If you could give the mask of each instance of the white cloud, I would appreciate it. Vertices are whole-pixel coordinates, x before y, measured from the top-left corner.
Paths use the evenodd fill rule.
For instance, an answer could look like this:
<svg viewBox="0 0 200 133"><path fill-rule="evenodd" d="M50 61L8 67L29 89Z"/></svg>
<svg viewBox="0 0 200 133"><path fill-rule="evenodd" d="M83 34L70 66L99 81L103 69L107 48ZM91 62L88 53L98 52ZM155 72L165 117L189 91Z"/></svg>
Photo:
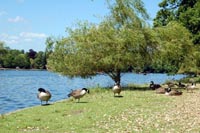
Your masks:
<svg viewBox="0 0 200 133"><path fill-rule="evenodd" d="M11 35L5 34L7 33L4 33L0 34L0 40L6 43L7 44L17 44L19 41L19 37L17 36Z"/></svg>
<svg viewBox="0 0 200 133"><path fill-rule="evenodd" d="M19 40L17 40L13 39L13 40L10 39L8 40L3 41L6 43L4 44L18 44L19 42Z"/></svg>
<svg viewBox="0 0 200 133"><path fill-rule="evenodd" d="M25 22L25 19L24 18L20 16L16 16L15 18L10 18L9 17L8 22L18 23L16 22Z"/></svg>
<svg viewBox="0 0 200 133"><path fill-rule="evenodd" d="M44 40L47 36L47 35L43 33L39 33L25 32L21 32L20 34L16 35L11 35L4 33L0 34L0 40L4 42L6 43L4 44L19 44L33 42L37 42L39 40Z"/></svg>
<svg viewBox="0 0 200 133"><path fill-rule="evenodd" d="M20 35L20 37L31 38L45 38L48 36L46 34L42 33L38 33L26 32L22 32L18 35Z"/></svg>
<svg viewBox="0 0 200 133"><path fill-rule="evenodd" d="M45 42L47 35L43 33L24 32L22 32L18 34L13 35L15 34L0 33L0 40L6 43L4 44L12 49L16 49L28 51L29 49L33 49L37 51L41 51L42 49L42 52L45 48Z"/></svg>
<svg viewBox="0 0 200 133"><path fill-rule="evenodd" d="M8 13L5 11L0 11L0 16L6 15Z"/></svg>

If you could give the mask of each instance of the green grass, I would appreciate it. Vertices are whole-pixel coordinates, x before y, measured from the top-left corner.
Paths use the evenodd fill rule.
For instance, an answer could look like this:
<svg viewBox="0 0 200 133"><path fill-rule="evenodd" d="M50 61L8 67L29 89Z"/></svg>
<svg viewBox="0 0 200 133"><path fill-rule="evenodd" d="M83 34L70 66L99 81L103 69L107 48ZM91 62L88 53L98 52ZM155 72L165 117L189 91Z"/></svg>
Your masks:
<svg viewBox="0 0 200 133"><path fill-rule="evenodd" d="M171 124L167 119L166 112L167 112L177 105L171 104L182 99L179 97L170 97L168 96L155 94L153 91L149 90L142 89L142 90L134 88L135 89L126 88L126 90L123 90L121 94L124 97L113 97L113 92L109 89L97 89L90 89L91 94L88 94L80 100L80 103L76 103L76 101L71 99L60 101L47 106L37 106L29 108L12 113L8 115L1 115L0 120L0 132L38 132L53 133L57 132L62 133L78 133L83 132L90 133L97 132L101 133L110 132L110 133L117 132L134 132L138 131L147 132L156 132L169 131L173 130L180 131L181 127L177 127L178 124ZM172 130L169 126L173 126Z"/></svg>

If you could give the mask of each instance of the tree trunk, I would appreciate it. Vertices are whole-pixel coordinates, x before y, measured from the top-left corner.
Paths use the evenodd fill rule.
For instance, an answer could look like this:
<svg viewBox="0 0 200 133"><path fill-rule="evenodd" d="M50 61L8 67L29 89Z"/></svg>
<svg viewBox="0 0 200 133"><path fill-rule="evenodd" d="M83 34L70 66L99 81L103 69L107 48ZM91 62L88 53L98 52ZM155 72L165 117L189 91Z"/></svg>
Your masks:
<svg viewBox="0 0 200 133"><path fill-rule="evenodd" d="M121 81L121 70L117 69L119 70L109 73L107 73L113 80L115 83L115 84L120 85Z"/></svg>

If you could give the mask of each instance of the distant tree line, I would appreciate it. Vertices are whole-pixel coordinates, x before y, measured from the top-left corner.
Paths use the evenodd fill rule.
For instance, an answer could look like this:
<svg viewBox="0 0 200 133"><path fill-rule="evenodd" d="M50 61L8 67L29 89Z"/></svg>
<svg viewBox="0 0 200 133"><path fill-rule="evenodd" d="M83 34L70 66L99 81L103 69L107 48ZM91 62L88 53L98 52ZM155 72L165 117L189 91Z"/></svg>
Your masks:
<svg viewBox="0 0 200 133"><path fill-rule="evenodd" d="M46 53L42 51L37 52L32 49L31 49L27 52L26 52L23 50L10 49L8 46L7 48L3 42L0 42L0 68L12 68L29 69L46 69Z"/></svg>

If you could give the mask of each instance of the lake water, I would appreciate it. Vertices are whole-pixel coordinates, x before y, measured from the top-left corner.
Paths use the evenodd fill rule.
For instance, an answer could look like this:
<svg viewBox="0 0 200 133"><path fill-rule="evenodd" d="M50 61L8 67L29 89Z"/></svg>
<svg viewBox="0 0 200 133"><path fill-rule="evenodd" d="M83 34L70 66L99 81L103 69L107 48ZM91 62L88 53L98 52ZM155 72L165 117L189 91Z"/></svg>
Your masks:
<svg viewBox="0 0 200 133"><path fill-rule="evenodd" d="M79 77L71 79L65 76L62 76L58 74L47 71L20 70L19 71L13 70L0 70L0 114L2 114L14 111L20 109L37 105L40 105L40 101L37 98L38 88L42 87L49 90L52 94L52 98L49 102L51 103L60 100L68 98L67 95L72 89L74 89L86 87L86 88L95 87L99 86L102 87L112 86L114 83L111 78L105 75L98 75L92 78L84 79ZM122 77L121 82L122 86L129 84L149 84L152 79L156 83L162 83L166 81L166 80L179 79L184 77L184 75L179 75L169 76L165 74L146 74L148 75L140 74L128 73L124 73Z"/></svg>

